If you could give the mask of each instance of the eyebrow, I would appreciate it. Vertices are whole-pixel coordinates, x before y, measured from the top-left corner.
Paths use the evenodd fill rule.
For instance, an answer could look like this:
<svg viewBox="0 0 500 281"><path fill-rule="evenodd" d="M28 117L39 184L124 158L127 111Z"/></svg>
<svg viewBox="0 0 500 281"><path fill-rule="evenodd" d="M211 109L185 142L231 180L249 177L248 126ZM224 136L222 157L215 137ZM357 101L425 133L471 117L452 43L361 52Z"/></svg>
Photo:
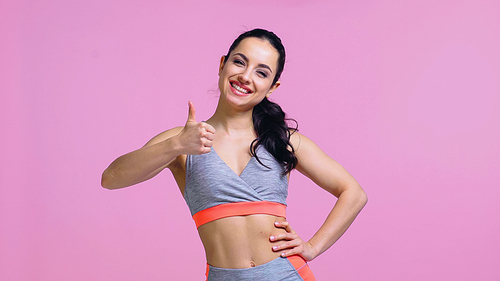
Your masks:
<svg viewBox="0 0 500 281"><path fill-rule="evenodd" d="M259 68L260 67L268 69L272 74L272 71L270 67L268 65L264 64L258 64ZM233 55L237 55L241 56L247 63L249 61L247 57L244 54L240 53L236 53Z"/></svg>

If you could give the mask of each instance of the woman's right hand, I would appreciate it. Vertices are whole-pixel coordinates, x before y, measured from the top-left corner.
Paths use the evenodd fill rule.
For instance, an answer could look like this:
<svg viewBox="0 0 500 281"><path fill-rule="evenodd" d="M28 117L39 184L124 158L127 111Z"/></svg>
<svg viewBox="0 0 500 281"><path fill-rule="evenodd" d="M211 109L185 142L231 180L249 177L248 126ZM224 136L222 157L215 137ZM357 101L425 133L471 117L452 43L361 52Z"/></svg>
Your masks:
<svg viewBox="0 0 500 281"><path fill-rule="evenodd" d="M212 143L214 139L215 133L214 127L207 123L203 122L197 122L195 115L195 109L193 104L190 100L188 103L189 107L188 119L183 129L177 136L180 143L183 147L183 154L194 155L209 153L211 150Z"/></svg>
<svg viewBox="0 0 500 281"><path fill-rule="evenodd" d="M161 133L154 137L141 148L121 156L111 163L109 167L103 172L101 183L102 186L109 189L116 189L136 184L149 179L153 177L166 168L181 154L201 154L210 152L214 137L215 129L210 125L204 122L198 123L195 117L195 110L192 102L189 102L189 114L188 119L184 127L177 127Z"/></svg>

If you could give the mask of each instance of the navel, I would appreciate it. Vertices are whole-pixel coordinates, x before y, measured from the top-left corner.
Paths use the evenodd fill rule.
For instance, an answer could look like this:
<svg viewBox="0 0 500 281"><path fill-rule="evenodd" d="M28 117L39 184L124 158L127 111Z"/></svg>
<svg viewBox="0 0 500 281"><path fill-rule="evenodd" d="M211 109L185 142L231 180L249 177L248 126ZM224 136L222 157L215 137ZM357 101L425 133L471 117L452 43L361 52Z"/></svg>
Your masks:
<svg viewBox="0 0 500 281"><path fill-rule="evenodd" d="M257 265L252 261L250 261L250 265L251 267L255 267Z"/></svg>

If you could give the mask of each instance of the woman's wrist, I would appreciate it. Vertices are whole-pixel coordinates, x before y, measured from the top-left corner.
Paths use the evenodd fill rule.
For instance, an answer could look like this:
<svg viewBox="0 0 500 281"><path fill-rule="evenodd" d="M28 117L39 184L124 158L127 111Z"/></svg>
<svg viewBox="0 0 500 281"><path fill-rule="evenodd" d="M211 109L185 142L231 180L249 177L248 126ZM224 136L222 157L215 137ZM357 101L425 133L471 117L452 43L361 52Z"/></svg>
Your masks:
<svg viewBox="0 0 500 281"><path fill-rule="evenodd" d="M314 258L315 258L321 254L323 252L322 249L323 248L321 244L316 241L314 241L314 237L307 242L310 246L311 246Z"/></svg>
<svg viewBox="0 0 500 281"><path fill-rule="evenodd" d="M185 154L184 152L183 154L184 148L184 147L181 141L180 140L178 134L167 139L163 142L164 150L164 154L176 155L173 157L177 157L178 155Z"/></svg>

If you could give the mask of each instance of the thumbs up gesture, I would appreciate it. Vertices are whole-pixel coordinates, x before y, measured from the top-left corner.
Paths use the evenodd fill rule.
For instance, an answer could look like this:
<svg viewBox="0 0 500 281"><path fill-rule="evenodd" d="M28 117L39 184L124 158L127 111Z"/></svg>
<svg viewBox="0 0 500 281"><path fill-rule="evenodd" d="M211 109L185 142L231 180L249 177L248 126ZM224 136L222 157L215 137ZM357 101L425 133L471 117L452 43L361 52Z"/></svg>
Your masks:
<svg viewBox="0 0 500 281"><path fill-rule="evenodd" d="M211 150L212 142L214 139L215 129L210 125L206 123L202 122L197 122L195 115L195 109L193 103L189 100L189 112L187 121L182 131L178 135L181 142L185 147L184 153L190 155L209 153Z"/></svg>

